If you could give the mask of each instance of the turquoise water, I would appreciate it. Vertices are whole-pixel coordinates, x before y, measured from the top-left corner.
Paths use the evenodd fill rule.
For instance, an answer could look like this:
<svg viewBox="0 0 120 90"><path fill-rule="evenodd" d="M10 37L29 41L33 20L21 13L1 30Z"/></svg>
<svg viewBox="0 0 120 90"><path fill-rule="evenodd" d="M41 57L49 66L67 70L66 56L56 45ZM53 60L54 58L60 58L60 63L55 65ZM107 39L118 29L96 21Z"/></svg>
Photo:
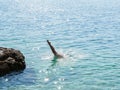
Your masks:
<svg viewBox="0 0 120 90"><path fill-rule="evenodd" d="M22 73L9 75L0 78L0 90L119 90L120 88L120 9L120 5L119 0L91 0L87 1L83 0L0 0L0 47L8 47L18 49L25 55L26 59L27 68ZM53 55L46 41L48 38L56 48L58 52L64 55L65 59L60 59L54 60Z"/></svg>

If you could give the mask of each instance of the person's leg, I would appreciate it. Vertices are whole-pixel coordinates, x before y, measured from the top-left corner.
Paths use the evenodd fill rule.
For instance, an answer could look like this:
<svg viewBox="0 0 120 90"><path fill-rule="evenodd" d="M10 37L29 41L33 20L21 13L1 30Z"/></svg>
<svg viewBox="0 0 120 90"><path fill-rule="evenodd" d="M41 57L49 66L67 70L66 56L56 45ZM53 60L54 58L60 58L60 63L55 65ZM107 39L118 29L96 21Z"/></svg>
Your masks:
<svg viewBox="0 0 120 90"><path fill-rule="evenodd" d="M47 42L50 47L52 51L55 56L57 55L57 53L55 49L51 44L51 41L50 43L48 39Z"/></svg>
<svg viewBox="0 0 120 90"><path fill-rule="evenodd" d="M51 41L50 43L48 39L47 42L51 49L55 57L59 58L63 58L63 56L57 53L55 49L51 44Z"/></svg>

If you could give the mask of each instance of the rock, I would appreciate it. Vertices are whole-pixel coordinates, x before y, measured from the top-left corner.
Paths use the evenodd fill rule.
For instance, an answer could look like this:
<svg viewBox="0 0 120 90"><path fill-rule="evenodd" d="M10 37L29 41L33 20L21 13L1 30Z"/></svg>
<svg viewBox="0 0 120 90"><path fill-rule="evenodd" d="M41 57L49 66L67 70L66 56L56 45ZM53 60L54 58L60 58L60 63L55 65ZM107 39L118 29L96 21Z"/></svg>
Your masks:
<svg viewBox="0 0 120 90"><path fill-rule="evenodd" d="M24 70L26 66L25 62L25 58L22 53L18 50L17 50L10 48L6 48L0 47L0 76L1 76L14 72L16 72Z"/></svg>

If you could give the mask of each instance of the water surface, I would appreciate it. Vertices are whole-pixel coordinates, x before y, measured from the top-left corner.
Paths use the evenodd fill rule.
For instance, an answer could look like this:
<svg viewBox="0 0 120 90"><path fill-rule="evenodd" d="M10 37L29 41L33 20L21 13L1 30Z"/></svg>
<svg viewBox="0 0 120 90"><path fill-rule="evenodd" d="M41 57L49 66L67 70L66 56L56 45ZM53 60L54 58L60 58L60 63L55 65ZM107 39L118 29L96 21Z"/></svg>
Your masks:
<svg viewBox="0 0 120 90"><path fill-rule="evenodd" d="M90 1L84 0L51 0L0 0L0 47L8 47L18 49L25 55L27 67L24 72L8 75L0 78L0 90L119 90L120 88L120 69L119 71L120 65L120 31L120 7L119 0L105 0L107 1L101 0L88 0ZM56 48L58 52L64 54L66 58L57 60L53 58L53 55L49 47L46 42L48 38Z"/></svg>

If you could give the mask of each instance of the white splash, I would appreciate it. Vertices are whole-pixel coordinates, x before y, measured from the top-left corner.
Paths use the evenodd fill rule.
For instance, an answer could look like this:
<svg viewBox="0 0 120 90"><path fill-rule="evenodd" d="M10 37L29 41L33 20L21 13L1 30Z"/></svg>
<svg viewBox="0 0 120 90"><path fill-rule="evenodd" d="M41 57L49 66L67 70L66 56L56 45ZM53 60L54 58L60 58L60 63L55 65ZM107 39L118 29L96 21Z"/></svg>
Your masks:
<svg viewBox="0 0 120 90"><path fill-rule="evenodd" d="M44 82L48 82L49 80L49 78L45 78L44 81Z"/></svg>

